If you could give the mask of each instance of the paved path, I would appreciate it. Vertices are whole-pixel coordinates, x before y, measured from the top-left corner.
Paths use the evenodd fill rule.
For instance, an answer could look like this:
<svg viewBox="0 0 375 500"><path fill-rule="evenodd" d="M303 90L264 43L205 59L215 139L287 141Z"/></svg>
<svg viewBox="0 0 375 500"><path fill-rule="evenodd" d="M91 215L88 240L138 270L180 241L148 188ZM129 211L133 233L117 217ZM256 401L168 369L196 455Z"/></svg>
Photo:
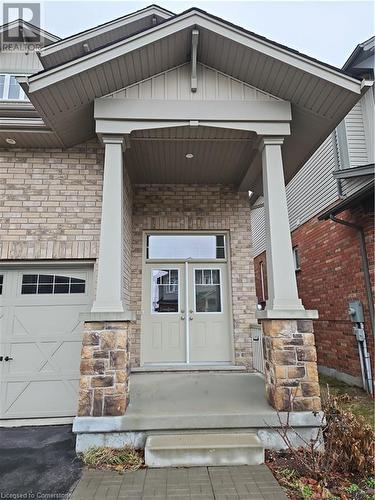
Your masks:
<svg viewBox="0 0 375 500"><path fill-rule="evenodd" d="M122 475L115 472L105 471L85 470L79 483L71 496L71 500L86 500L90 499L101 500L123 499L132 500L232 500L285 500L286 496L270 471L264 464L260 466L206 467L184 468L146 469L126 473Z"/></svg>

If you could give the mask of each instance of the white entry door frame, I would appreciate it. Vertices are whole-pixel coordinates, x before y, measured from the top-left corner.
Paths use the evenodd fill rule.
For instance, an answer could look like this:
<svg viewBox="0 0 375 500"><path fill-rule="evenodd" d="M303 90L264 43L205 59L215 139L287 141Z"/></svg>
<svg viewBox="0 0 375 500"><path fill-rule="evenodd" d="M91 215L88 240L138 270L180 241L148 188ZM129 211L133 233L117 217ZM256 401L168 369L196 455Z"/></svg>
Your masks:
<svg viewBox="0 0 375 500"><path fill-rule="evenodd" d="M228 234L224 232L144 232L144 263L142 273L141 365L189 365L232 364L234 357L233 330L230 273L228 258ZM166 290L166 284L171 282L171 278L165 274L172 269L178 270L177 289L174 299L166 295L155 310L152 295L161 295L153 290L152 277L164 274L164 278L160 278L157 287ZM171 238L152 238L156 236L170 236ZM175 238L179 236L189 236L185 239Z"/></svg>

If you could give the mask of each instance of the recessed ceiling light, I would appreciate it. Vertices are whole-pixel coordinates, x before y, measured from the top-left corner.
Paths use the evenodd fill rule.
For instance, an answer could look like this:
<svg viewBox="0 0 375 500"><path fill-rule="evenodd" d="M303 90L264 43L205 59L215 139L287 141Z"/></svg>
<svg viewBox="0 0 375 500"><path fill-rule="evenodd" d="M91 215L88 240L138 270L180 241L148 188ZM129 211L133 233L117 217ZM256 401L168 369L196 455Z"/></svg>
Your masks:
<svg viewBox="0 0 375 500"><path fill-rule="evenodd" d="M16 140L12 138L7 138L5 139L7 143L11 145L15 145L16 144Z"/></svg>
<svg viewBox="0 0 375 500"><path fill-rule="evenodd" d="M190 153L188 153L184 156L188 159L190 159L194 158L194 154Z"/></svg>

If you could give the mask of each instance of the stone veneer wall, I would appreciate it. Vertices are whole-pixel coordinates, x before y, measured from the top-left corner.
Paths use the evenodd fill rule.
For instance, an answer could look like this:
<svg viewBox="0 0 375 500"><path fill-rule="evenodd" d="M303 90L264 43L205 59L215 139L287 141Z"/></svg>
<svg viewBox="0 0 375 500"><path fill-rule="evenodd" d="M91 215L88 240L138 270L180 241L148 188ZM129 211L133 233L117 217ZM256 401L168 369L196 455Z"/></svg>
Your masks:
<svg viewBox="0 0 375 500"><path fill-rule="evenodd" d="M246 364L251 366L251 353L250 324L255 322L255 289L250 230L250 208L247 194L239 193L234 187L217 185L134 185L133 210L131 300L131 310L136 313L136 323L131 327L130 346L132 367L140 364L140 335L142 279L142 255L143 231L152 230L189 231L228 230L230 241L230 259L232 288L235 360L237 364Z"/></svg>
<svg viewBox="0 0 375 500"><path fill-rule="evenodd" d="M317 411L321 410L320 396L313 329L313 322L309 320L282 320L262 320L265 363L265 376L267 397L270 403L277 411Z"/></svg>
<svg viewBox="0 0 375 500"><path fill-rule="evenodd" d="M86 322L81 353L81 363L80 368L81 374L79 394L78 416L116 416L124 414L129 400L128 382L130 369L129 362L128 333L129 322Z"/></svg>

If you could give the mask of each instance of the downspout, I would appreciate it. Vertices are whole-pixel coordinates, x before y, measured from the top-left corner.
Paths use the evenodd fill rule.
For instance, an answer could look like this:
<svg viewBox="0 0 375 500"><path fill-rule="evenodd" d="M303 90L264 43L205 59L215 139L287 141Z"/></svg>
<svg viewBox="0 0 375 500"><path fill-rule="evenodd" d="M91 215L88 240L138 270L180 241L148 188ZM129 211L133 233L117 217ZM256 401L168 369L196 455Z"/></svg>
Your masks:
<svg viewBox="0 0 375 500"><path fill-rule="evenodd" d="M368 307L370 319L370 323L373 336L375 336L374 317L374 303L370 276L368 259L365 240L365 236L364 232L363 227L357 224L340 219L336 218L331 213L330 218L333 222L341 224L356 230L358 233L360 244L360 248L362 264Z"/></svg>
<svg viewBox="0 0 375 500"><path fill-rule="evenodd" d="M332 134L331 139L333 144L334 164L335 164L334 168L334 172L341 170L340 164L339 153L339 147L337 135L337 131L335 128L335 130ZM339 178L337 179L336 180L336 184L338 197L341 199L343 198L343 192L342 183L340 178Z"/></svg>

